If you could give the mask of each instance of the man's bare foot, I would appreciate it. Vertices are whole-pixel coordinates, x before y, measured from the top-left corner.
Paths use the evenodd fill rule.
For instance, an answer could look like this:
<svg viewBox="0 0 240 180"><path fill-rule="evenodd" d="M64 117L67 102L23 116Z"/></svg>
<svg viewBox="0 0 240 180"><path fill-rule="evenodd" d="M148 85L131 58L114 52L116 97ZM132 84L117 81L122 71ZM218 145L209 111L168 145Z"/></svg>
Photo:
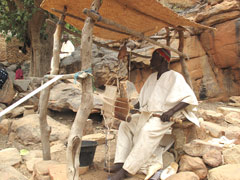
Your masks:
<svg viewBox="0 0 240 180"><path fill-rule="evenodd" d="M127 172L127 171L122 168L120 170L112 176L108 177L108 180L122 180L127 177L131 175Z"/></svg>
<svg viewBox="0 0 240 180"><path fill-rule="evenodd" d="M103 169L107 172L114 173L118 171L123 167L123 163L115 163L114 165L110 167L111 168L106 167Z"/></svg>

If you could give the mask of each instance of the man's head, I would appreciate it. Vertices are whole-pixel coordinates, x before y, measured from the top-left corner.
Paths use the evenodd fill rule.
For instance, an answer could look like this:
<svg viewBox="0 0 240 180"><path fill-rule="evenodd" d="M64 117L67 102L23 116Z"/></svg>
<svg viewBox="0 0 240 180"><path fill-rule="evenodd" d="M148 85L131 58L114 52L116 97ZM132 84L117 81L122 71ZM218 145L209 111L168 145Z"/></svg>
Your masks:
<svg viewBox="0 0 240 180"><path fill-rule="evenodd" d="M153 53L152 56L152 57L150 61L150 65L152 69L154 69L158 71L161 69L168 69L168 67L170 60L171 56L169 51L167 49L161 48L156 49Z"/></svg>
<svg viewBox="0 0 240 180"><path fill-rule="evenodd" d="M63 37L63 41L66 43L69 39L69 35L68 34L64 34Z"/></svg>

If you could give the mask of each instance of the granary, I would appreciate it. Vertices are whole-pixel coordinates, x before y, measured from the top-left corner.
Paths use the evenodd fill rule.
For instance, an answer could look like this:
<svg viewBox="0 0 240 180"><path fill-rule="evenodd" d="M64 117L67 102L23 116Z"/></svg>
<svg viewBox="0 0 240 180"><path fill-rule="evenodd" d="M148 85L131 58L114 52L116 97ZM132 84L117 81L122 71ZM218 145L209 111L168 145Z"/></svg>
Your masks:
<svg viewBox="0 0 240 180"><path fill-rule="evenodd" d="M53 66L54 65L49 78L58 74L59 66L59 55L60 39L62 31L66 29L62 26L64 21L81 30L82 28L81 41L81 58L82 64L80 73L76 75L66 75L61 78L73 78L73 76L79 76L82 84L82 101L74 121L68 141L67 157L68 163L68 179L78 179L78 171L76 171L79 164L78 159L81 143L82 132L84 128L84 124L88 117L91 111L93 98L92 91L91 64L92 60L91 49L92 43L108 48L111 48L106 44L102 44L97 41L95 37L117 41L121 42L126 39L133 38L141 39L160 47L163 47L179 55L185 79L191 85L191 83L185 62L187 55L183 53L183 33L186 29L185 26L190 26L196 28L209 28L209 27L196 23L178 15L155 0L107 0L94 0L93 2L90 0L44 0L41 5L42 8L55 15L60 18L54 35ZM50 88L47 88L42 92L40 100L40 115L43 149L44 158L45 160L49 159L49 144L48 140L50 132L46 120L46 112ZM160 31L162 28L166 28L167 32L171 30L178 32L179 38L179 47L176 49L169 47L169 38L166 44L163 44L148 37ZM135 56L143 56L136 53Z"/></svg>

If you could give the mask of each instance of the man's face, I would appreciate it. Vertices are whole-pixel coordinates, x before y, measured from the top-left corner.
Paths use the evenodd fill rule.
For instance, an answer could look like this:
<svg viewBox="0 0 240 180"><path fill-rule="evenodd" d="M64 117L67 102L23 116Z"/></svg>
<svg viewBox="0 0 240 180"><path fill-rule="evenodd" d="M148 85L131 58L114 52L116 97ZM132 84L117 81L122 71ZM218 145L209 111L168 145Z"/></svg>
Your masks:
<svg viewBox="0 0 240 180"><path fill-rule="evenodd" d="M155 52L152 56L150 63L151 68L154 70L156 70L160 69L160 68L162 65L163 61L161 57L156 53Z"/></svg>
<svg viewBox="0 0 240 180"><path fill-rule="evenodd" d="M68 39L68 35L64 35L63 37L63 41L66 42Z"/></svg>

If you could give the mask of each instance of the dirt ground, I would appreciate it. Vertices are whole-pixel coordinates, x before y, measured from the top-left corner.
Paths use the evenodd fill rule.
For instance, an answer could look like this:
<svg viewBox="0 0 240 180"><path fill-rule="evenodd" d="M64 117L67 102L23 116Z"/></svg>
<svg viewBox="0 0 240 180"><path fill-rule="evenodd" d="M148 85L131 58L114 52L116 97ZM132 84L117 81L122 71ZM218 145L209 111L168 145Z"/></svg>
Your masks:
<svg viewBox="0 0 240 180"><path fill-rule="evenodd" d="M85 174L80 176L81 180L106 180L107 178L110 174L106 172L103 170L105 162L105 158L109 159L109 154L110 156L110 160L112 164L113 161L115 152L116 144L116 139L115 139L108 142L109 144L109 153L107 156L106 154L106 150L107 148L105 144L99 145L98 144L93 162L93 163ZM23 145L16 141L12 142L8 142L8 137L6 136L1 135L0 138L0 150L5 148L14 147L18 149L18 150L22 149L33 150L41 150L41 144L37 144L26 146ZM49 115L56 120L70 127L71 127L73 121L76 114L77 113L69 112L60 112L62 113L49 111ZM225 103L219 102L211 103L213 102L200 102L199 108L201 108L211 110L216 110L217 107L226 105ZM97 116L93 116L95 117L91 117L94 119L93 124L95 133L96 133L100 132L105 133L106 130L101 122L101 117ZM53 160L56 160L62 163L66 163L66 149L63 150L63 151L55 153L52 157ZM28 171L24 162L22 162L19 167L17 167L18 170L27 177L30 178L32 174ZM136 177L127 178L130 180L139 180L143 178Z"/></svg>

